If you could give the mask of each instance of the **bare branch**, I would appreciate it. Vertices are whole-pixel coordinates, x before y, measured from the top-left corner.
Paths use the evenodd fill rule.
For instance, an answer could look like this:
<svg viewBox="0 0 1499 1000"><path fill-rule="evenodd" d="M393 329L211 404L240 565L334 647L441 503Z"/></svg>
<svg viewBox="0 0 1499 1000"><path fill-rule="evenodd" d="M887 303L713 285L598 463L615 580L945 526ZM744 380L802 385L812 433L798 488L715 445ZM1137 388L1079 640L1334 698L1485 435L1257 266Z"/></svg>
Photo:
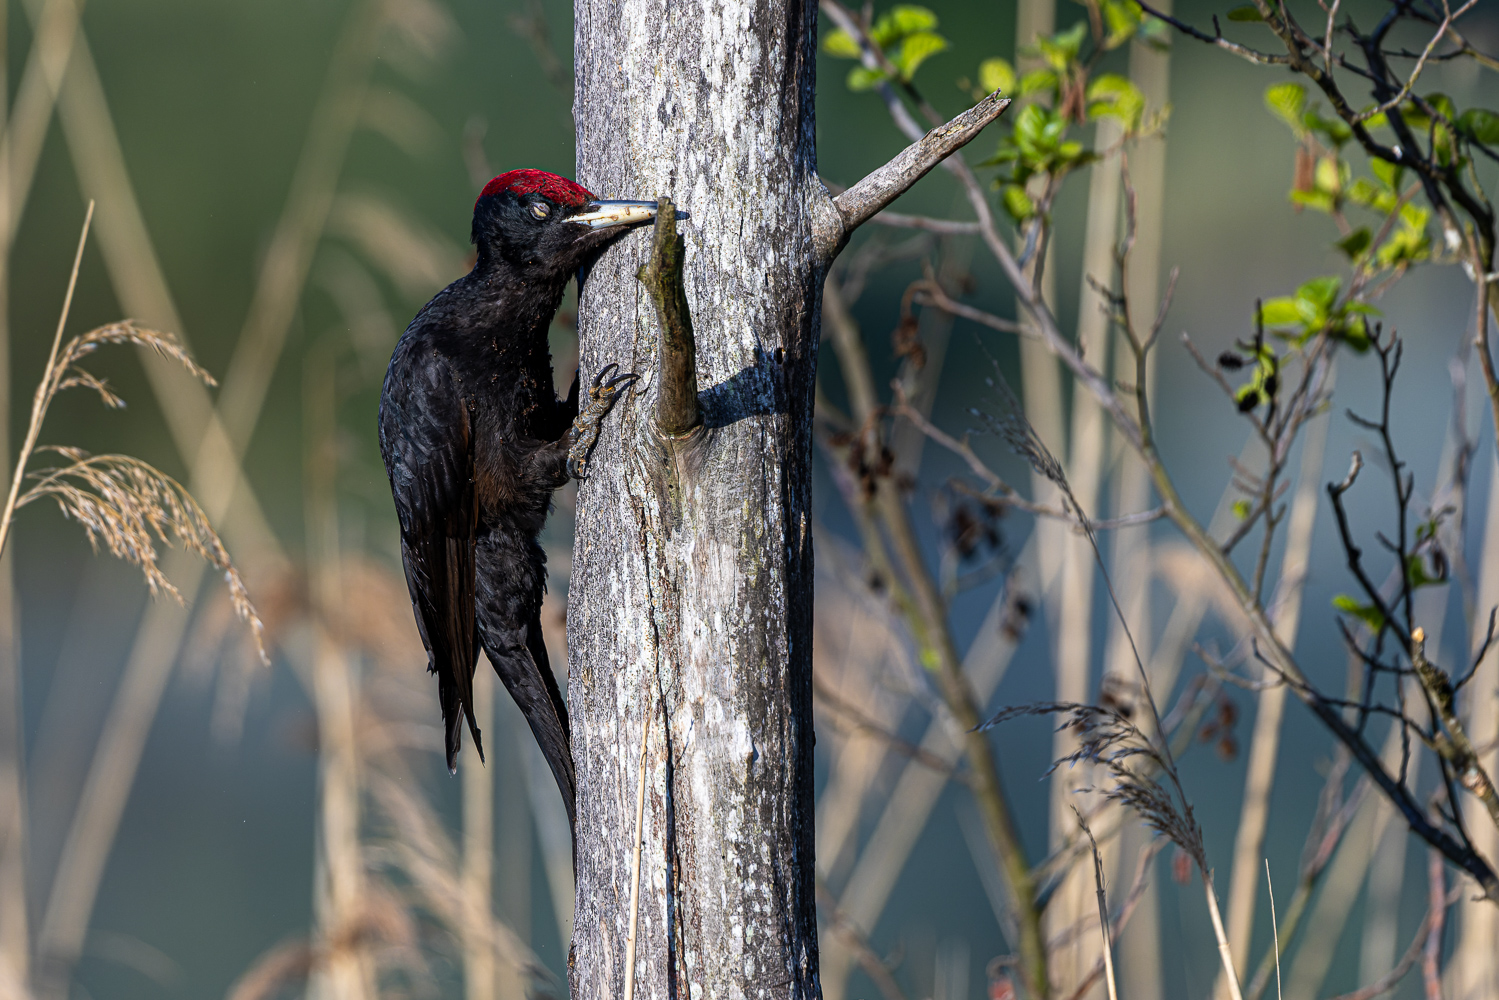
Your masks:
<svg viewBox="0 0 1499 1000"><path fill-rule="evenodd" d="M1156 9L1141 1L1140 6L1144 12L1170 25L1188 36L1225 50L1251 62L1264 65L1288 65L1291 61L1289 56L1265 53L1225 39L1215 17L1215 33L1210 35L1170 15Z"/></svg>
<svg viewBox="0 0 1499 1000"><path fill-rule="evenodd" d="M1438 732L1435 744L1436 751L1448 761L1464 787L1482 801L1494 822L1499 826L1499 796L1492 781L1482 766L1480 759L1455 711L1454 693L1449 676L1428 660L1425 654L1425 630L1418 625L1410 634L1410 653L1412 664L1417 676L1435 708L1443 730Z"/></svg>
<svg viewBox="0 0 1499 1000"><path fill-rule="evenodd" d="M1405 100L1421 75L1424 68L1434 49L1444 36L1451 23L1475 5L1478 0L1470 0L1456 11L1445 10L1444 19L1424 49L1406 82L1394 96L1375 107L1360 113L1355 117L1358 123L1366 122L1377 115L1383 114L1396 107Z"/></svg>

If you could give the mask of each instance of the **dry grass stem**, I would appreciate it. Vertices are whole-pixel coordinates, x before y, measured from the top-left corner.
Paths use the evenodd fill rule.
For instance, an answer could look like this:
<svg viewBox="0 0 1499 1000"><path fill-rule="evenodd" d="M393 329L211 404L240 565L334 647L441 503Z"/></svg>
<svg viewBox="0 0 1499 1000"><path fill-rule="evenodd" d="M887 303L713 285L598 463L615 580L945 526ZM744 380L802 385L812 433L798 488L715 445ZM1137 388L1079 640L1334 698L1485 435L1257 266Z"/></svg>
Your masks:
<svg viewBox="0 0 1499 1000"><path fill-rule="evenodd" d="M1073 811L1078 825L1087 837L1091 848L1102 944L1102 957L1104 965L1107 993L1109 1000L1118 1000L1118 996L1112 951L1112 940L1105 885L1104 863L1096 840L1081 813L1074 806Z"/></svg>
<svg viewBox="0 0 1499 1000"><path fill-rule="evenodd" d="M250 626L263 661L267 661L262 642L263 628L237 569L198 503L179 483L139 459L122 455L92 456L77 448L53 446L42 448L62 456L66 464L27 473L26 467L38 448L37 443L50 406L59 392L78 387L94 390L107 407L118 408L125 404L103 381L80 366L83 359L105 345L131 344L151 349L211 385L213 380L171 335L141 327L128 320L100 327L62 343L94 210L91 200L82 227L64 301L43 376L35 393L27 434L16 461L6 505L0 517L0 553L4 548L17 510L38 499L51 497L66 516L82 525L96 551L100 542L114 555L141 568L153 597L164 591L181 602L181 595L160 568L157 545L178 542L224 573L236 614ZM35 483L22 494L22 484L29 479Z"/></svg>
<svg viewBox="0 0 1499 1000"><path fill-rule="evenodd" d="M80 387L94 390L108 408L122 408L124 403L103 380L79 366L81 361L104 345L132 344L153 350L212 386L213 380L170 334L143 328L127 320L99 327L61 344L95 207L89 202L48 361L36 391L26 438L17 456L5 509L0 515L0 553L4 550L17 509L41 498L51 497L66 516L82 525L96 551L100 542L115 556L141 567L153 597L164 591L181 602L181 595L159 567L157 543L179 542L224 573L236 614L250 626L262 659L267 662L262 642L263 626L251 603L241 576L198 503L179 483L139 459L122 455L92 456L80 449L53 445L42 448L62 456L67 464L28 473L26 467L38 448L37 441L51 404L60 391ZM22 484L29 479L35 483L22 494Z"/></svg>

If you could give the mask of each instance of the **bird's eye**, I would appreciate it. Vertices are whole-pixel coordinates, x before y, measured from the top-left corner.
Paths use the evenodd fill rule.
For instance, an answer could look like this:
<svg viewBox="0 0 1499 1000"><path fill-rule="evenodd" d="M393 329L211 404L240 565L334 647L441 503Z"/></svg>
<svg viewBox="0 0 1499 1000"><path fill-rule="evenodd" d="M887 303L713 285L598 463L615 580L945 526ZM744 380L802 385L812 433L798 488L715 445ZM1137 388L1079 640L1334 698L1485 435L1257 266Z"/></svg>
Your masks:
<svg viewBox="0 0 1499 1000"><path fill-rule="evenodd" d="M539 202L532 205L530 209L532 216L539 220L547 218L550 212L550 206L544 203Z"/></svg>

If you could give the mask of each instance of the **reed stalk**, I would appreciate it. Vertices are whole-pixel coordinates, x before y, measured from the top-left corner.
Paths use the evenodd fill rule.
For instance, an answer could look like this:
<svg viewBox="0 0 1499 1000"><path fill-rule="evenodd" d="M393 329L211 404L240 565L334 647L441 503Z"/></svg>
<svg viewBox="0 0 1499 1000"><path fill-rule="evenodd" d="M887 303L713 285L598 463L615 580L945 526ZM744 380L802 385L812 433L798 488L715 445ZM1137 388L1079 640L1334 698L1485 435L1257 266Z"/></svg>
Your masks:
<svg viewBox="0 0 1499 1000"><path fill-rule="evenodd" d="M26 474L26 468L33 453L48 410L68 373L66 367L59 367L57 362L81 264L82 257L94 211L94 203L90 201L87 208L53 341L44 370L44 376L35 391L27 432L16 459L4 508L0 512L0 553L3 553Z"/></svg>
<svg viewBox="0 0 1499 1000"><path fill-rule="evenodd" d="M1095 565L1092 543L1085 535L1065 531L1060 538L1061 566L1057 600L1050 602L1054 620L1055 699L1061 703L1090 701ZM1110 328L1108 315L1087 279L1109 281L1117 239L1120 213L1120 174L1113 164L1103 160L1092 167L1082 257L1083 277L1079 294L1077 341L1084 353L1101 365L1107 362ZM1086 512L1100 511L1107 426L1102 410L1086 392L1073 395L1067 477L1079 507ZM1051 816L1049 845L1053 851L1077 835L1076 806L1081 789L1092 785L1089 768L1059 768L1051 778ZM1047 910L1046 921L1050 936L1077 923L1087 911L1087 872L1081 864L1072 869ZM1075 935L1070 945L1052 958L1054 986L1060 995L1071 995L1093 962ZM1105 151L1119 142L1123 132L1113 119L1106 119L1096 127L1094 150ZM1054 736L1053 759L1059 759L1075 749L1074 735L1061 729Z"/></svg>

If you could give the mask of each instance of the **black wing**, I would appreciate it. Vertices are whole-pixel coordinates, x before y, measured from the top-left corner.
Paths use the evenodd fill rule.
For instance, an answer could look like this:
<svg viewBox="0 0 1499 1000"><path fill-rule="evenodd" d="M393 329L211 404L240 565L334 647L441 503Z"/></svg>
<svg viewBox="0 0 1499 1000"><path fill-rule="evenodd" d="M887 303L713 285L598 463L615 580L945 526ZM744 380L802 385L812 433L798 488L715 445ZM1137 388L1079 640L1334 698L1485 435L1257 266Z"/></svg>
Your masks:
<svg viewBox="0 0 1499 1000"><path fill-rule="evenodd" d="M445 359L428 350L422 339L403 339L393 356L383 389L380 410L380 440L401 527L403 564L417 622L429 659L429 670L438 676L447 765L454 772L461 739L462 717L466 719L482 762L481 734L474 721L472 687L478 652L474 586L475 572L474 549L477 524L472 437L468 411L455 387Z"/></svg>

